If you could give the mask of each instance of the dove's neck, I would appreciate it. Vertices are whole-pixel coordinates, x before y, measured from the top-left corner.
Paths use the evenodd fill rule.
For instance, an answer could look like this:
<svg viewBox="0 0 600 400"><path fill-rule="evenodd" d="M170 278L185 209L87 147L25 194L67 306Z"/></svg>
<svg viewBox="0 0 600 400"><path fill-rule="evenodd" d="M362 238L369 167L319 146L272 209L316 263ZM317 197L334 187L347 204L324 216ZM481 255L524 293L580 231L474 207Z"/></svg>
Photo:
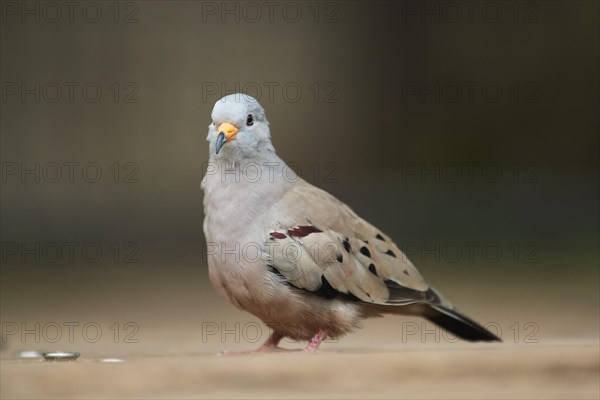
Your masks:
<svg viewBox="0 0 600 400"><path fill-rule="evenodd" d="M208 163L202 185L204 192L204 207L205 215L204 230L207 240L227 242L241 237L257 227L262 227L262 223L257 223L257 219L264 218L278 201L283 198L299 179L291 169L273 152L267 152L253 156L234 159L215 157Z"/></svg>
<svg viewBox="0 0 600 400"><path fill-rule="evenodd" d="M222 206L226 203L230 203L232 208L250 207L255 211L268 208L276 201L300 179L291 168L272 151L265 150L249 156L235 158L223 156L211 157L205 168L205 173L202 183L202 187L205 193L205 204L218 204Z"/></svg>
<svg viewBox="0 0 600 400"><path fill-rule="evenodd" d="M287 166L276 154L272 147L257 151L249 154L241 152L236 149L225 149L219 155L212 153L209 158L209 163L223 171L228 171L237 170L241 168L241 172L251 172L244 170L258 166L272 169L274 168L282 170Z"/></svg>

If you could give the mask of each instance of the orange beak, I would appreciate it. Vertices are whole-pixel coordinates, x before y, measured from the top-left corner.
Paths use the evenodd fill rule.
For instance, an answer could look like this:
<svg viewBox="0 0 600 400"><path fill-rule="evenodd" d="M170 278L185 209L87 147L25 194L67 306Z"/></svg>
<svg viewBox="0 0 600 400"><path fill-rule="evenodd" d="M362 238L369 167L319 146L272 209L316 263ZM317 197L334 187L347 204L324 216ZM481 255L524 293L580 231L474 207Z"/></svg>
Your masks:
<svg viewBox="0 0 600 400"><path fill-rule="evenodd" d="M223 145L227 142L229 142L235 139L235 137L239 131L237 127L232 124L225 122L220 125L217 129L217 135L216 150L215 148L216 154L218 154Z"/></svg>

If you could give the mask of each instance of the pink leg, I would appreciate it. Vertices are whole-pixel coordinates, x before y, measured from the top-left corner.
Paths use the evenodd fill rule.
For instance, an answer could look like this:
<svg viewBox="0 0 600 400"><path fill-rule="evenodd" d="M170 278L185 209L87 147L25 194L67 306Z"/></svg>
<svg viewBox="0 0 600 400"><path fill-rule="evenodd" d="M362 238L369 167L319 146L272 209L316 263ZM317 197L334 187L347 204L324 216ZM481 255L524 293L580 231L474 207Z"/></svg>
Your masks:
<svg viewBox="0 0 600 400"><path fill-rule="evenodd" d="M276 332L273 332L265 342L259 347L259 351L260 349L267 350L272 349L276 349L279 343L283 337L282 335Z"/></svg>
<svg viewBox="0 0 600 400"><path fill-rule="evenodd" d="M274 331L267 340L266 342L261 345L258 349L246 351L224 351L219 354L226 355L245 355L261 353L276 352L288 351L277 346L283 337L282 335Z"/></svg>
<svg viewBox="0 0 600 400"><path fill-rule="evenodd" d="M323 329L319 329L312 338L306 347L304 351L307 352L313 352L317 351L320 345L327 336L327 332Z"/></svg>

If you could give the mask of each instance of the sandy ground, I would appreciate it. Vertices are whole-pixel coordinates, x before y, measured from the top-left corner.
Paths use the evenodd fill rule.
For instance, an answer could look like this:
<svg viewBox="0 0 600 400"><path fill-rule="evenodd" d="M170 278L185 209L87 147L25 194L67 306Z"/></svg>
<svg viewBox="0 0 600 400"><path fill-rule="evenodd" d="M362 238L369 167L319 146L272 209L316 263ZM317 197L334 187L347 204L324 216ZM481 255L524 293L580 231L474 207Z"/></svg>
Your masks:
<svg viewBox="0 0 600 400"><path fill-rule="evenodd" d="M362 348L327 350L311 355L297 353L236 357L226 357L207 354L168 356L130 357L122 364L105 364L86 357L75 363L54 363L39 361L3 360L2 365L2 398L301 398L424 398L457 399L461 398L524 399L599 399L599 353L597 343L581 341L577 343L556 343L552 345L455 345L429 346L425 344L390 348L374 345Z"/></svg>

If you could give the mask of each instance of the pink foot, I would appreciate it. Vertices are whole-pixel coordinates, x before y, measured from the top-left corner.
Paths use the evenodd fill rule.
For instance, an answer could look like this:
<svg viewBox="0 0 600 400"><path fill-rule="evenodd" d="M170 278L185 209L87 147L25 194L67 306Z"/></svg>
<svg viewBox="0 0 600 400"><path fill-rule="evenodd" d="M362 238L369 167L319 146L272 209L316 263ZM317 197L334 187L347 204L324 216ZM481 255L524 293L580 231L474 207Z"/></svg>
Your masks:
<svg viewBox="0 0 600 400"><path fill-rule="evenodd" d="M221 355L231 356L248 355L264 353L286 352L294 350L288 350L278 347L279 342L284 337L278 333L273 332L266 342L257 349L246 351L223 351L218 354Z"/></svg>
<svg viewBox="0 0 600 400"><path fill-rule="evenodd" d="M304 352L308 352L312 353L317 351L320 345L327 336L327 332L323 329L319 329L312 338L304 350Z"/></svg>

